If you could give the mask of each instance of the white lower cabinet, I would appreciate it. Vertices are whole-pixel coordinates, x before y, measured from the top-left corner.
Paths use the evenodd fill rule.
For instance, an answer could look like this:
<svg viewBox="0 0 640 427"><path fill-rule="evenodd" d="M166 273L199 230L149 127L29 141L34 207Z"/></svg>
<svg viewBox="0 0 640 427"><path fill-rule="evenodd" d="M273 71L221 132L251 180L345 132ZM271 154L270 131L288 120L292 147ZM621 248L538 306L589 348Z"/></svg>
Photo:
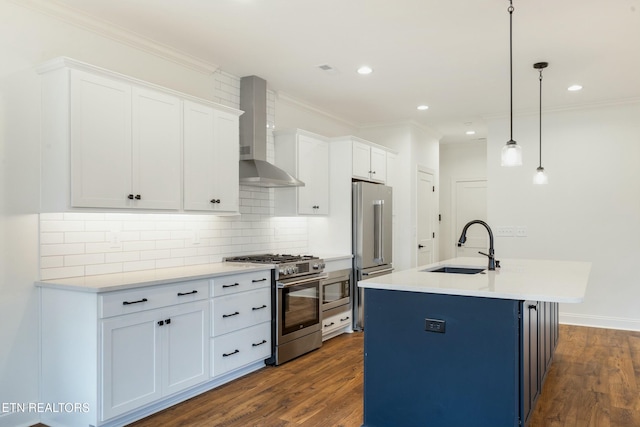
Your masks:
<svg viewBox="0 0 640 427"><path fill-rule="evenodd" d="M111 318L102 321L102 350L103 355L102 374L103 394L101 419L106 420L191 386L207 380L209 376L208 367L209 361L207 343L205 339L208 321L206 300L182 305L168 309L155 310Z"/></svg>
<svg viewBox="0 0 640 427"><path fill-rule="evenodd" d="M211 368L212 376L219 376L256 361L267 359L271 354L271 330L270 323L263 323L231 333L213 338L211 341Z"/></svg>
<svg viewBox="0 0 640 427"><path fill-rule="evenodd" d="M261 362L270 357L272 353L272 295L270 272L264 272L227 276L220 280L213 280L210 294L214 296L211 300L211 376L218 377L257 362Z"/></svg>

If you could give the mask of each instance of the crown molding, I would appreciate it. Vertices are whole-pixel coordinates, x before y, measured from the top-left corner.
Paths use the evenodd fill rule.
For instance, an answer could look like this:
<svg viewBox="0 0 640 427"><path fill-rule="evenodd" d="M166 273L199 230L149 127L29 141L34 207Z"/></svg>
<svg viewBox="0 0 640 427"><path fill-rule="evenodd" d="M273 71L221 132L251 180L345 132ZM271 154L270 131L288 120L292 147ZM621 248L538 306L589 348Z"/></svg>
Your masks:
<svg viewBox="0 0 640 427"><path fill-rule="evenodd" d="M114 41L167 60L205 74L210 74L216 71L220 66L193 56L111 23L89 15L76 9L71 8L54 0L8 0L17 5L22 6L99 35Z"/></svg>
<svg viewBox="0 0 640 427"><path fill-rule="evenodd" d="M354 128L360 128L359 124L344 119L326 111L320 108L290 96L283 92L279 91L274 91L276 98L286 102L300 107L310 111L316 113Z"/></svg>

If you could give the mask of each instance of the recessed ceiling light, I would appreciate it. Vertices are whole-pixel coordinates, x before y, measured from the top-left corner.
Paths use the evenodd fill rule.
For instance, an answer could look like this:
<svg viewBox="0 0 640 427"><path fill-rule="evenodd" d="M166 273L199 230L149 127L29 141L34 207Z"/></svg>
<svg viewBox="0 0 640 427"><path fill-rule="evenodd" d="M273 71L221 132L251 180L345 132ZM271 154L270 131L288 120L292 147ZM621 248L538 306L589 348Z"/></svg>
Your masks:
<svg viewBox="0 0 640 427"><path fill-rule="evenodd" d="M470 130L466 131L466 134L469 135L474 135L475 133L475 131L473 130Z"/></svg>
<svg viewBox="0 0 640 427"><path fill-rule="evenodd" d="M429 106L425 105L419 105L417 108L417 109L422 111L430 109L429 108Z"/></svg>
<svg viewBox="0 0 640 427"><path fill-rule="evenodd" d="M358 74L365 75L371 74L373 71L374 70L370 67L365 65L366 66L362 66L357 70Z"/></svg>
<svg viewBox="0 0 640 427"><path fill-rule="evenodd" d="M580 85L579 85L575 84L577 85L572 85L568 87L568 90L571 91L578 91L582 89L583 87Z"/></svg>

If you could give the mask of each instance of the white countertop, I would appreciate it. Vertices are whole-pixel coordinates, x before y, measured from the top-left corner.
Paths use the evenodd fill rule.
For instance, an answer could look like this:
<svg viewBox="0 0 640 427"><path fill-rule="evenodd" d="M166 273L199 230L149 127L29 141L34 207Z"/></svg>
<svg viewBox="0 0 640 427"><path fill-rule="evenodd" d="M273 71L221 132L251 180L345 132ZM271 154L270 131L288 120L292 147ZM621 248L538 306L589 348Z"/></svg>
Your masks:
<svg viewBox="0 0 640 427"><path fill-rule="evenodd" d="M583 301L592 263L584 262L513 259L500 259L501 268L491 271L486 270L477 274L461 274L424 272L423 270L439 266L477 266L487 268L487 258L455 258L409 270L399 271L358 282L359 287L378 289L456 295L505 299L526 300L567 303L579 303Z"/></svg>
<svg viewBox="0 0 640 427"><path fill-rule="evenodd" d="M218 263L171 268L159 269L122 273L88 276L42 281L35 282L35 286L94 293L115 291L147 286L151 286L212 277L254 271L269 270L275 267L270 264L258 264L228 263L222 262Z"/></svg>

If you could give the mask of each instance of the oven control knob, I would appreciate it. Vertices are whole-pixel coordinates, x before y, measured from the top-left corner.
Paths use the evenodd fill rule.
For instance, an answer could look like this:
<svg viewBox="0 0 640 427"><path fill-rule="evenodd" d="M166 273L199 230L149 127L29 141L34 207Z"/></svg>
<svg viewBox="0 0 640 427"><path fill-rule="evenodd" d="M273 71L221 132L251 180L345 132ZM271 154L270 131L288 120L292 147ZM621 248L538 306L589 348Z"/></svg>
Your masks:
<svg viewBox="0 0 640 427"><path fill-rule="evenodd" d="M279 270L279 274L282 275L286 274L285 270L284 268L280 268Z"/></svg>
<svg viewBox="0 0 640 427"><path fill-rule="evenodd" d="M316 270L320 268L320 265L318 263L314 263L313 265L313 269L315 269Z"/></svg>
<svg viewBox="0 0 640 427"><path fill-rule="evenodd" d="M292 273L296 273L295 274L299 273L299 268L298 266L294 266L293 268L292 266Z"/></svg>
<svg viewBox="0 0 640 427"><path fill-rule="evenodd" d="M286 270L287 274L292 274L293 272L293 267L287 267Z"/></svg>

